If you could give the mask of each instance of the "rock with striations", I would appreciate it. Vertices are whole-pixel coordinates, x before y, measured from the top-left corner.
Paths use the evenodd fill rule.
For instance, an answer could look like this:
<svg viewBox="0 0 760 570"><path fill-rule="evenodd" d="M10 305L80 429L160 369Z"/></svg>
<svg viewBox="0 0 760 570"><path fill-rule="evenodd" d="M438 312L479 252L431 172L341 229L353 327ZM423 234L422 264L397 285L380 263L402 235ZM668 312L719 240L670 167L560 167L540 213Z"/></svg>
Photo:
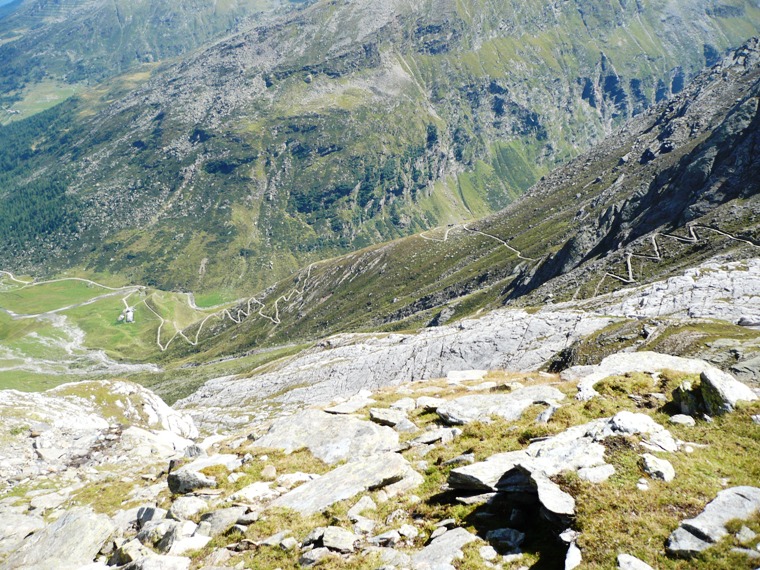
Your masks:
<svg viewBox="0 0 760 570"><path fill-rule="evenodd" d="M519 389L507 394L494 394L472 395L465 396L451 400L438 407L436 411L443 421L451 425L461 425L476 421L488 420L492 417L499 417L509 421L514 421L520 418L523 412L531 405L539 403L552 404L565 398L563 393L555 388L548 386L533 386Z"/></svg>
<svg viewBox="0 0 760 570"><path fill-rule="evenodd" d="M29 534L39 531L45 527L45 522L41 517L34 515L29 515L10 513L2 513L0 516L0 556L11 552L18 548Z"/></svg>
<svg viewBox="0 0 760 570"><path fill-rule="evenodd" d="M410 465L404 458L395 453L384 453L355 461L341 466L326 474L295 489L273 501L270 506L289 508L297 511L304 515L314 514L339 501L349 499L369 489L378 489L401 480L407 475Z"/></svg>
<svg viewBox="0 0 760 570"><path fill-rule="evenodd" d="M19 549L12 553L0 566L1 570L75 570L93 561L103 545L116 529L108 516L94 513L90 508L77 508L66 512L58 520L27 538Z"/></svg>
<svg viewBox="0 0 760 570"><path fill-rule="evenodd" d="M333 464L344 460L352 461L382 452L394 450L398 445L398 434L390 428L348 416L328 414L317 410L306 410L295 415L278 419L272 425L267 433L256 441L256 445L261 447L279 449L289 453L302 448L308 448L314 456L329 464Z"/></svg>
<svg viewBox="0 0 760 570"><path fill-rule="evenodd" d="M414 570L435 570L439 568L445 568L449 567L454 559L461 557L461 549L466 545L478 539L477 537L463 528L456 528L446 532L434 540L422 550L412 556L412 563L411 565Z"/></svg>
<svg viewBox="0 0 760 570"><path fill-rule="evenodd" d="M729 534L726 525L729 521L736 519L747 520L756 515L760 510L760 488L745 486L726 489L718 493L717 497L706 506L703 512L693 519L684 520L681 524L671 535L666 546L668 552L676 556L688 558L710 547L715 543Z"/></svg>
<svg viewBox="0 0 760 570"><path fill-rule="evenodd" d="M700 386L707 413L711 415L718 415L733 412L738 401L754 401L759 398L749 387L738 381L731 375L716 368L711 368L701 373L701 381Z"/></svg>

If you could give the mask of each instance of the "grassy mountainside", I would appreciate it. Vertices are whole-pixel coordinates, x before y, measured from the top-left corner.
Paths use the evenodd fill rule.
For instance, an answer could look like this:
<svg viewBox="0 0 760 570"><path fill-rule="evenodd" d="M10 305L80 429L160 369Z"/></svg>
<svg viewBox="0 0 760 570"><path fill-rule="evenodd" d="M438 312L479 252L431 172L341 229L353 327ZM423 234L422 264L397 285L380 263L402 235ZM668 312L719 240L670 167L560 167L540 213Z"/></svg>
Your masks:
<svg viewBox="0 0 760 570"><path fill-rule="evenodd" d="M50 121L72 118L65 131L40 126L29 155L5 183L0 205L2 215L31 182L54 175L63 186L52 194L74 205L75 216L64 216L36 238L19 240L13 231L1 235L0 260L36 272L69 265L120 273L132 281L173 289L256 291L308 262L447 223L480 217L503 207L556 164L574 156L631 115L683 88L687 78L757 31L760 11L751 1L641 2L572 1L560 5L514 0L501 3L444 1L320 3L231 37L152 74L148 81L130 90L128 80L52 112ZM39 211L56 207L57 199L34 206Z"/></svg>
<svg viewBox="0 0 760 570"><path fill-rule="evenodd" d="M102 2L90 0L22 0L0 8L0 102L9 103L40 95L45 86L56 85L60 90L69 85L91 85L140 64L155 62L184 53L230 31L247 20L260 18L262 14L301 4L284 0L244 0L228 2L210 2L206 0L193 0L181 3L158 0L143 2Z"/></svg>
<svg viewBox="0 0 760 570"><path fill-rule="evenodd" d="M525 196L500 213L475 223L449 226L310 266L238 308L249 315L238 326L228 319L212 322L201 334L200 350L215 356L255 346L313 339L337 332L364 330L389 330L434 325L456 317L509 303L531 306L548 300L584 299L628 285L662 279L720 253L732 252L737 257L756 255L760 244L758 105L760 94L760 53L756 39L702 76L675 99L643 114L597 147L546 177ZM195 326L186 333L198 333Z"/></svg>

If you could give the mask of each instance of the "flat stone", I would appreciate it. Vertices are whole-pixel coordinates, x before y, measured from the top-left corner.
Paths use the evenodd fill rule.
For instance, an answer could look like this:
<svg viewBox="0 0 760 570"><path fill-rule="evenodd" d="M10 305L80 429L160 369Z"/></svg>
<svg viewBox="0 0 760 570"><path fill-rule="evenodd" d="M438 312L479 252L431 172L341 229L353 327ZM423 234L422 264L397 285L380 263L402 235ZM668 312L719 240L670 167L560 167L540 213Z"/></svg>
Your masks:
<svg viewBox="0 0 760 570"><path fill-rule="evenodd" d="M726 489L718 493L717 497L707 505L702 513L693 519L684 520L676 531L671 534L667 544L667 550L675 555L688 557L707 548L729 534L725 526L732 519L747 520L760 511L760 488L744 486Z"/></svg>
<svg viewBox="0 0 760 570"><path fill-rule="evenodd" d="M198 535L188 537L184 537L174 541L171 547L166 554L173 556L180 556L184 554L204 548L212 539L210 536Z"/></svg>
<svg viewBox="0 0 760 570"><path fill-rule="evenodd" d="M420 396L416 401L416 408L422 409L426 411L435 410L446 403L445 399L441 398L426 396Z"/></svg>
<svg viewBox="0 0 760 570"><path fill-rule="evenodd" d="M619 570L653 570L653 568L639 559L627 554L619 554L617 557L617 562Z"/></svg>
<svg viewBox="0 0 760 570"><path fill-rule="evenodd" d="M87 508L76 508L66 512L56 521L35 533L25 540L20 548L11 554L0 567L3 570L75 570L93 561L105 542L114 531L115 527L109 517L102 514L96 514Z"/></svg>
<svg viewBox="0 0 760 570"><path fill-rule="evenodd" d="M491 545L482 546L479 550L479 554L482 559L489 562L495 561L498 557L498 553Z"/></svg>
<svg viewBox="0 0 760 570"><path fill-rule="evenodd" d="M347 513L349 519L355 522L367 511L375 511L377 507L376 503L368 496L364 496L350 508Z"/></svg>
<svg viewBox="0 0 760 570"><path fill-rule="evenodd" d="M325 528L322 538L323 546L331 550L346 553L354 552L356 542L361 538L351 532L339 527L333 526Z"/></svg>
<svg viewBox="0 0 760 570"><path fill-rule="evenodd" d="M317 513L338 501L349 499L369 489L379 489L404 478L411 466L404 458L395 453L385 453L349 463L339 467L317 479L300 486L272 502L270 506L290 508L306 515Z"/></svg>
<svg viewBox="0 0 760 570"><path fill-rule="evenodd" d="M644 472L654 479L659 479L668 482L672 481L675 477L675 471L671 463L666 460L658 458L650 454L642 454L642 465Z"/></svg>
<svg viewBox="0 0 760 570"><path fill-rule="evenodd" d="M548 386L533 386L519 389L507 394L497 394L469 395L451 400L438 407L436 411L443 421L451 425L461 425L475 421L487 420L493 417L500 417L508 421L514 421L520 418L525 409L536 403L554 403L565 398L564 394L555 388Z"/></svg>
<svg viewBox="0 0 760 570"><path fill-rule="evenodd" d="M580 566L582 562L582 554L575 542L574 542L569 545L565 560L564 570L572 570Z"/></svg>
<svg viewBox="0 0 760 570"><path fill-rule="evenodd" d="M696 424L696 422L692 416L683 414L678 414L670 417L669 422L675 425L681 425L690 427L694 427Z"/></svg>
<svg viewBox="0 0 760 570"><path fill-rule="evenodd" d="M607 481L615 472L615 467L609 464L599 466L579 469L577 473L580 478L589 482L597 484Z"/></svg>
<svg viewBox="0 0 760 570"><path fill-rule="evenodd" d="M408 413L416 409L417 405L416 400L406 397L408 398L402 398L390 404L390 408L403 411Z"/></svg>
<svg viewBox="0 0 760 570"><path fill-rule="evenodd" d="M289 453L302 448L308 448L314 456L329 464L347 460L352 461L386 451L394 450L398 445L398 434L390 428L348 416L328 414L317 410L306 410L293 416L280 418L274 422L267 433L256 441L256 445L261 447L279 449Z"/></svg>
<svg viewBox="0 0 760 570"><path fill-rule="evenodd" d="M275 498L280 494L271 488L271 484L263 481L258 481L241 489L230 496L230 500L251 503L258 503L267 501ZM311 480L310 478L306 480Z"/></svg>
<svg viewBox="0 0 760 570"><path fill-rule="evenodd" d="M352 414L376 401L371 398L372 392L368 390L362 390L345 401L326 408L324 411L333 414Z"/></svg>
<svg viewBox="0 0 760 570"><path fill-rule="evenodd" d="M399 422L393 426L394 430L399 433L414 433L419 431L419 427L410 420L408 419L404 419Z"/></svg>
<svg viewBox="0 0 760 570"><path fill-rule="evenodd" d="M322 547L320 548L316 548L309 551L303 553L299 559L299 563L304 566L311 566L315 564L327 556L329 556L331 553L329 549Z"/></svg>
<svg viewBox="0 0 760 570"><path fill-rule="evenodd" d="M465 545L478 539L477 537L466 530L462 528L456 528L445 533L441 536L435 539L422 550L412 556L412 568L415 570L434 570L445 565L450 565L454 559L461 556L461 550Z"/></svg>
<svg viewBox="0 0 760 570"><path fill-rule="evenodd" d="M731 375L716 368L711 367L701 373L701 392L708 415L718 415L733 412L738 401L755 401L759 398L749 387L737 380Z"/></svg>
<svg viewBox="0 0 760 570"><path fill-rule="evenodd" d="M175 542L181 541L192 536L199 527L191 521L167 521L169 524L165 527L166 531L156 546L160 553L168 554L171 550ZM138 539L142 540L138 533Z"/></svg>
<svg viewBox="0 0 760 570"><path fill-rule="evenodd" d="M401 410L388 408L370 408L370 418L373 422L390 427L394 427L403 421L408 419L405 412Z"/></svg>
<svg viewBox="0 0 760 570"><path fill-rule="evenodd" d="M656 451L674 452L678 450L678 445L670 433L663 427L646 414L627 411L622 411L611 418L589 430L591 436L598 441L614 435L631 435L642 434L648 436L647 440L643 440L642 444L645 448Z"/></svg>
<svg viewBox="0 0 760 570"><path fill-rule="evenodd" d="M428 430L423 433L409 442L411 446L420 445L428 445L440 442L445 443L451 442L455 437L462 432L456 428L438 428L436 429Z"/></svg>
<svg viewBox="0 0 760 570"><path fill-rule="evenodd" d="M201 518L201 523L208 523L208 536L214 537L224 533L232 526L237 523L238 519L246 513L247 507L229 507L204 514Z"/></svg>
<svg viewBox="0 0 760 570"><path fill-rule="evenodd" d="M173 502L166 516L171 519L179 521L182 520L187 520L202 511L208 508L208 503L201 498L188 496L186 497L179 497Z"/></svg>

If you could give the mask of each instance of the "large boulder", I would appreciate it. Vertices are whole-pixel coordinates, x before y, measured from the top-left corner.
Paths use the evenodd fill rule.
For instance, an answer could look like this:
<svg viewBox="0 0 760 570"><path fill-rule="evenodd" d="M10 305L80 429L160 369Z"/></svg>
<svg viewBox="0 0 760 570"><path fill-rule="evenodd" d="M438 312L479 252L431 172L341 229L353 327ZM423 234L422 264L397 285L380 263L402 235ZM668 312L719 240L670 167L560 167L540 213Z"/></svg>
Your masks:
<svg viewBox="0 0 760 570"><path fill-rule="evenodd" d="M700 380L702 397L708 414L715 415L733 412L738 401L754 401L759 398L749 387L738 381L731 375L716 368L710 368L701 373Z"/></svg>
<svg viewBox="0 0 760 570"><path fill-rule="evenodd" d="M519 389L507 394L492 394L470 395L457 398L445 403L437 408L437 414L448 424L459 425L481 420L487 420L493 417L500 417L509 421L514 421L520 418L523 412L530 406L537 403L553 404L565 398L563 393L555 388L548 386L533 386Z"/></svg>
<svg viewBox="0 0 760 570"><path fill-rule="evenodd" d="M33 534L25 540L21 547L9 556L1 566L0 570L74 570L92 562L106 541L116 529L108 515L96 514L89 508L76 508L65 513L57 520L42 530Z"/></svg>
<svg viewBox="0 0 760 570"><path fill-rule="evenodd" d="M395 453L386 453L358 460L341 466L326 474L295 489L273 501L269 506L289 508L297 511L304 515L314 514L341 500L349 499L366 490L382 488L405 478L411 468L408 462L401 456Z"/></svg>
<svg viewBox="0 0 760 570"><path fill-rule="evenodd" d="M274 422L267 433L256 441L256 445L261 447L279 449L289 453L302 448L308 448L314 456L329 464L347 460L351 461L395 449L398 445L398 434L390 428L349 416L329 414L318 410L307 410L293 416L280 418Z"/></svg>
<svg viewBox="0 0 760 570"><path fill-rule="evenodd" d="M726 525L729 521L736 519L747 520L760 511L760 488L744 486L724 490L718 493L717 497L706 506L703 512L693 519L684 520L678 528L671 534L666 547L671 554L682 557L690 557L708 548L729 534Z"/></svg>

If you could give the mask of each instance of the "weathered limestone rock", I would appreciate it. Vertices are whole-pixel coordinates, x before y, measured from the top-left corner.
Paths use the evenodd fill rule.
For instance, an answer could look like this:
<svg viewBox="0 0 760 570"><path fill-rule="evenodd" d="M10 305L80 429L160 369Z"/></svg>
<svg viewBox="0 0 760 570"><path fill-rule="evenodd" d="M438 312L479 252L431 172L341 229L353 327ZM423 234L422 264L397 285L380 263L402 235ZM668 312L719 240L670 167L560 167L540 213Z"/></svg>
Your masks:
<svg viewBox="0 0 760 570"><path fill-rule="evenodd" d="M346 553L354 552L356 542L361 538L351 532L339 527L333 526L325 527L322 537L323 546L331 550Z"/></svg>
<svg viewBox="0 0 760 570"><path fill-rule="evenodd" d="M507 394L468 395L450 401L438 407L436 411L443 421L452 425L460 425L497 416L509 421L513 421L519 419L525 409L536 403L552 404L565 398L564 394L555 388L548 386L533 386L520 389Z"/></svg>
<svg viewBox="0 0 760 570"><path fill-rule="evenodd" d="M370 408L370 419L374 422L381 425L392 427L394 427L403 421L408 419L404 411L390 408Z"/></svg>
<svg viewBox="0 0 760 570"><path fill-rule="evenodd" d="M580 478L589 482L598 484L604 482L610 478L615 472L614 466L607 464L599 466L578 469L578 475Z"/></svg>
<svg viewBox="0 0 760 570"><path fill-rule="evenodd" d="M642 441L642 445L650 450L672 452L677 451L678 445L670 433L664 427L657 423L649 416L645 414L623 411L588 431L598 442L613 435L628 435L641 434L646 435L647 439Z"/></svg>
<svg viewBox="0 0 760 570"><path fill-rule="evenodd" d="M672 481L675 477L675 471L671 463L666 460L658 458L650 454L644 454L642 457L642 465L644 472L654 479L659 479L668 482Z"/></svg>
<svg viewBox="0 0 760 570"><path fill-rule="evenodd" d="M320 547L304 552L299 560L299 563L304 566L311 566L315 564L327 556L331 554L330 550L324 547Z"/></svg>
<svg viewBox="0 0 760 570"><path fill-rule="evenodd" d="M166 531L156 546L160 553L173 554L178 550L182 550L182 546L178 544L178 548L172 553L172 549L175 543L181 543L184 540L191 538L197 529L197 525L191 521L169 521L171 524L166 525ZM137 538L140 539L140 534Z"/></svg>
<svg viewBox="0 0 760 570"><path fill-rule="evenodd" d="M231 495L230 500L251 503L255 503L264 502L276 498L280 494L271 488L271 484L263 481L259 481L247 486ZM310 480L310 478L305 480Z"/></svg>
<svg viewBox="0 0 760 570"><path fill-rule="evenodd" d="M360 390L357 394L342 402L325 408L325 412L333 414L352 414L375 401L371 398L372 392L368 390Z"/></svg>
<svg viewBox="0 0 760 570"><path fill-rule="evenodd" d="M696 425L696 422L692 416L683 414L679 414L672 416L669 420L669 422L676 425L682 425L692 427Z"/></svg>
<svg viewBox="0 0 760 570"><path fill-rule="evenodd" d="M202 499L195 497L187 496L189 497L180 497L175 500L171 506L166 516L171 519L179 521L184 520L188 520L198 513L208 508L208 503Z"/></svg>
<svg viewBox="0 0 760 570"><path fill-rule="evenodd" d="M236 523L239 518L244 515L247 510L247 507L229 507L204 514L201 518L199 528L202 524L206 535L213 537L225 532Z"/></svg>
<svg viewBox="0 0 760 570"><path fill-rule="evenodd" d="M2 513L0 516L0 555L6 554L12 552L22 544L27 535L45 528L45 522L41 517L34 515L28 515L9 513Z"/></svg>
<svg viewBox="0 0 760 570"><path fill-rule="evenodd" d="M466 530L462 528L456 528L445 533L441 536L435 539L421 551L412 556L412 568L415 570L434 570L449 565L456 557L461 556L461 550L465 545L478 539L477 537Z"/></svg>
<svg viewBox="0 0 760 570"><path fill-rule="evenodd" d="M369 489L381 488L404 478L410 466L404 458L394 452L369 457L343 465L326 474L291 491L272 502L270 506L291 508L305 515L316 513L338 501L351 498Z"/></svg>
<svg viewBox="0 0 760 570"><path fill-rule="evenodd" d="M304 447L308 448L314 456L330 464L345 460L351 461L371 455L395 449L398 444L398 434L390 428L347 416L329 414L315 410L307 410L293 416L281 418L275 421L267 433L256 441L256 445L266 448L281 449L288 453Z"/></svg>
<svg viewBox="0 0 760 570"><path fill-rule="evenodd" d="M76 508L67 512L50 525L27 538L21 547L10 555L0 566L1 570L73 570L92 562L103 545L116 528L108 516L93 513L91 509L83 508Z"/></svg>
<svg viewBox="0 0 760 570"><path fill-rule="evenodd" d="M619 554L617 558L617 562L619 570L653 570L653 568L639 559L627 554Z"/></svg>
<svg viewBox="0 0 760 570"><path fill-rule="evenodd" d="M715 415L733 412L738 401L754 401L759 398L749 387L738 381L730 375L716 368L709 368L701 373L701 392L708 414Z"/></svg>
<svg viewBox="0 0 760 570"><path fill-rule="evenodd" d="M744 486L731 488L719 492L716 498L707 505L702 513L693 519L684 520L676 531L672 533L666 546L668 552L677 556L689 557L708 548L728 534L725 524L734 519L747 520L760 510L760 488Z"/></svg>
<svg viewBox="0 0 760 570"><path fill-rule="evenodd" d="M580 566L582 562L582 554L576 543L572 542L569 546L565 559L564 570L572 570Z"/></svg>

